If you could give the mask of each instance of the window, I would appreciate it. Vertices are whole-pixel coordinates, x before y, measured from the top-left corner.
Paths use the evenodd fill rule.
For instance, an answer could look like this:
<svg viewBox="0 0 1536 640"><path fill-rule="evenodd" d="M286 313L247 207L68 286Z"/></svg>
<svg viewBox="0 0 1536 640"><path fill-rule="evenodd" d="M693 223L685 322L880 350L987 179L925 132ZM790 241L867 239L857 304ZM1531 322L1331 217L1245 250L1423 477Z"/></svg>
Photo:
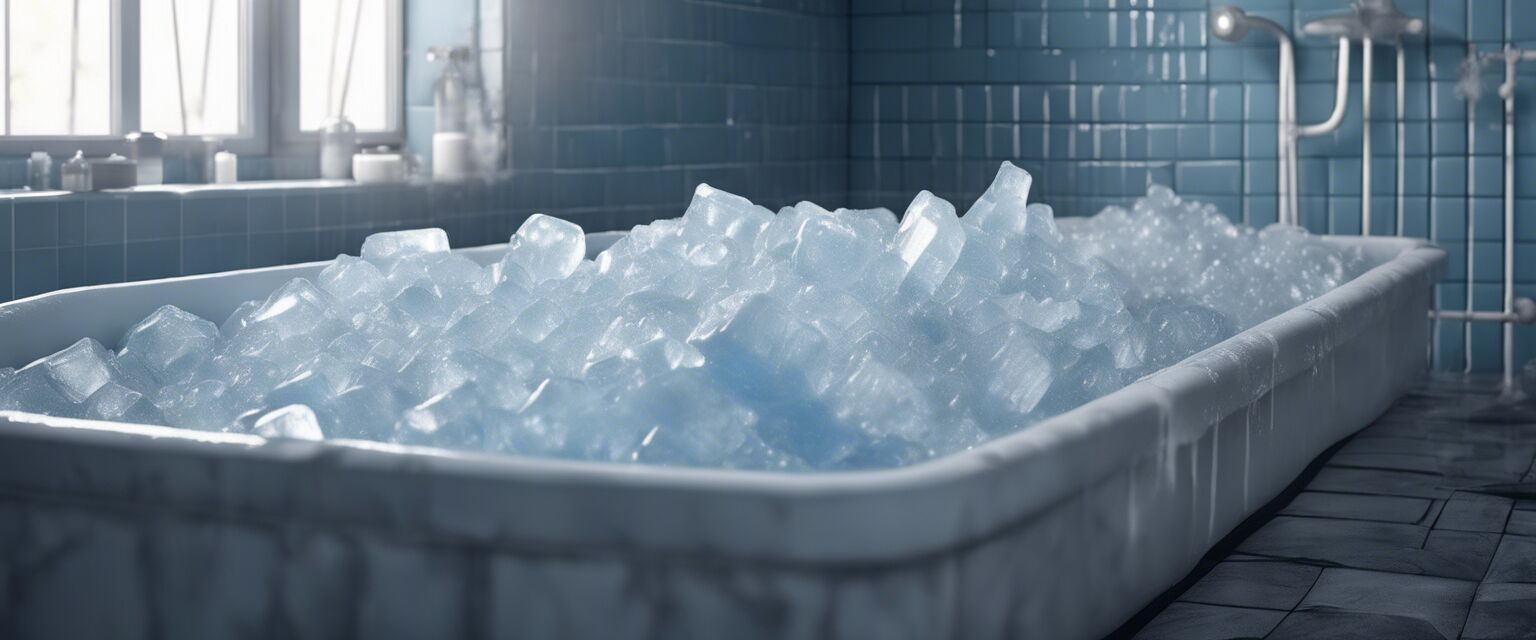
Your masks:
<svg viewBox="0 0 1536 640"><path fill-rule="evenodd" d="M316 132L337 115L345 115L357 128L363 142L402 142L403 80L403 58L401 38L401 0L286 0L284 62L285 71L298 88L281 95L286 139L303 142L315 140Z"/></svg>
<svg viewBox="0 0 1536 640"><path fill-rule="evenodd" d="M246 132L241 83L247 64L241 26L243 9L241 0L140 0L140 124L142 130L165 132L174 135L212 135L236 137Z"/></svg>
<svg viewBox="0 0 1536 640"><path fill-rule="evenodd" d="M0 110L0 150L9 153L41 150L65 155L80 147L93 154L122 150L121 135L136 130L161 131L173 139L215 135L239 153L269 153L274 145L312 144L313 132L343 108L367 141L401 141L402 103L401 0L0 0Z"/></svg>
<svg viewBox="0 0 1536 640"><path fill-rule="evenodd" d="M8 79L0 89L4 96L4 134L20 136L87 135L107 135L113 133L111 30L111 0L0 0L4 7L3 56Z"/></svg>
<svg viewBox="0 0 1536 640"><path fill-rule="evenodd" d="M304 0L299 16L300 96L300 129L307 131L317 130L335 115L344 114L362 131L383 131L391 128L390 101L390 78L391 66L387 57L368 53L389 51L388 26L391 21L386 2L379 0Z"/></svg>

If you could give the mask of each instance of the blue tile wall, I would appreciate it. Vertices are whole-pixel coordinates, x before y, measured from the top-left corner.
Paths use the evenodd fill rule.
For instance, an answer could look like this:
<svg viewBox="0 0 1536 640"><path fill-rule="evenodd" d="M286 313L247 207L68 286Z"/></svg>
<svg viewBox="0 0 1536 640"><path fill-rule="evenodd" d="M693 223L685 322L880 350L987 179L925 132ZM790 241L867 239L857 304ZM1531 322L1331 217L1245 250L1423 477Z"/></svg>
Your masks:
<svg viewBox="0 0 1536 640"><path fill-rule="evenodd" d="M505 87L510 169L514 186L536 208L560 211L610 211L627 225L680 214L697 184L704 181L771 206L789 205L805 198L840 206L847 197L849 0L509 0L506 5Z"/></svg>
<svg viewBox="0 0 1536 640"><path fill-rule="evenodd" d="M1276 44L1267 34L1255 32L1236 45L1209 36L1206 12L1214 5L1235 4L1295 31L1310 19L1347 10L1344 0L851 0L849 186L856 204L901 209L920 188L966 202L987 185L1000 160L1010 159L1036 174L1036 196L1066 214L1084 215L1143 193L1149 182L1164 183L1187 195L1216 203L1233 218L1260 225L1275 221ZM1426 20L1429 36L1408 40L1406 51L1404 233L1436 239L1451 255L1439 302L1447 310L1467 307L1466 272L1472 271L1471 304L1478 309L1500 308L1503 138L1501 102L1494 94L1503 67L1488 69L1484 99L1470 106L1455 94L1458 67L1467 50L1496 51L1506 42L1536 47L1536 0L1397 0L1403 10ZM1351 110L1338 133L1300 142L1301 222L1315 232L1360 233L1360 48L1353 49ZM1522 295L1536 295L1536 170L1536 64L1521 66L1517 136L1517 280ZM1391 47L1378 46L1373 67L1373 232L1396 233L1395 59ZM1336 46L1322 39L1298 37L1299 119L1320 122L1332 105ZM1498 327L1446 322L1439 328L1439 366L1452 368L1497 369L1500 365ZM1520 361L1536 357L1536 331L1521 327L1517 343Z"/></svg>
<svg viewBox="0 0 1536 640"><path fill-rule="evenodd" d="M504 242L533 211L522 205L509 179L457 183L378 186L287 186L259 189L202 189L186 192L113 192L0 197L0 301L34 295L55 289L312 261L346 253L357 254L364 238L374 232L431 226L444 227L456 247ZM619 228L621 216L610 211L560 212L586 228L597 230Z"/></svg>

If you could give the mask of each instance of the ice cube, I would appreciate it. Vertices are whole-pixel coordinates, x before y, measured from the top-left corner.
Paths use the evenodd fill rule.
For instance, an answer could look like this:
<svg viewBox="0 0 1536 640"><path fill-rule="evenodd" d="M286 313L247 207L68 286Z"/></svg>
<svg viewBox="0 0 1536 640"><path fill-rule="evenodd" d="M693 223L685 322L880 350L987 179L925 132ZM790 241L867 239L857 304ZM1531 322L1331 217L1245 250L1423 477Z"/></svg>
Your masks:
<svg viewBox="0 0 1536 640"><path fill-rule="evenodd" d="M1024 230L1020 227L1016 227L1028 203L1028 196L1034 179L1028 172L1005 160L1000 167L991 185L972 206L965 215L966 220L984 229L1003 230L1017 228L1017 233Z"/></svg>
<svg viewBox="0 0 1536 640"><path fill-rule="evenodd" d="M803 277L835 287L845 287L862 278L867 266L883 248L876 243L876 239L868 235L862 236L852 227L829 215L805 218L795 238L791 258L796 268Z"/></svg>
<svg viewBox="0 0 1536 640"><path fill-rule="evenodd" d="M255 433L265 438L285 438L307 440L322 440L324 436L314 414L309 407L302 405L288 405L262 415L256 422L254 428Z"/></svg>
<svg viewBox="0 0 1536 640"><path fill-rule="evenodd" d="M210 322L176 307L168 305L160 308L128 331L120 344L116 361L133 377L139 374L147 375L161 384L171 384L189 379L198 366L208 359L219 336L219 329Z"/></svg>
<svg viewBox="0 0 1536 640"><path fill-rule="evenodd" d="M927 191L922 191L910 205L894 240L894 250L907 266L907 272L903 286L911 286L922 293L931 294L947 276L957 261L966 241L966 236L952 205Z"/></svg>
<svg viewBox="0 0 1536 640"><path fill-rule="evenodd" d="M899 226L898 216L890 210L882 207L870 209L837 209L833 215L850 221L883 242L888 242Z"/></svg>
<svg viewBox="0 0 1536 640"><path fill-rule="evenodd" d="M1053 364L1042 354L1032 334L1020 325L1007 325L996 329L981 337L982 353L991 352L981 371L979 382L995 397L1003 401L1005 407L1018 414L1026 414L1036 406L1053 381Z"/></svg>
<svg viewBox="0 0 1536 640"><path fill-rule="evenodd" d="M570 222L542 214L534 214L520 226L516 234L510 239L508 252L502 264L512 264L521 268L535 284L547 280L564 278L572 274L585 257L586 251L585 234L580 226Z"/></svg>
<svg viewBox="0 0 1536 640"><path fill-rule="evenodd" d="M247 327L251 321L251 317L261 306L260 302L253 300L247 300L238 305L235 310L231 312L223 324L219 325L220 335L225 338L232 337Z"/></svg>
<svg viewBox="0 0 1536 640"><path fill-rule="evenodd" d="M209 431L226 431L233 423L240 410L236 403L231 401L230 385L223 380L204 380L187 385L174 385L160 388L153 398L154 406L175 426L191 429Z"/></svg>
<svg viewBox="0 0 1536 640"><path fill-rule="evenodd" d="M466 449L480 448L485 436L485 431L495 425L485 423L487 407L477 384L468 383L457 388L434 396L404 412L396 428L398 442ZM506 417L501 420L504 427Z"/></svg>
<svg viewBox="0 0 1536 640"><path fill-rule="evenodd" d="M414 285L406 288L389 303L390 307L403 313L420 326L443 327L452 319L452 309L447 308L444 301L433 292L423 287Z"/></svg>
<svg viewBox="0 0 1536 640"><path fill-rule="evenodd" d="M40 361L18 371L0 385L0 410L16 410L62 417L78 417L81 411L80 405L67 397L52 381L45 364Z"/></svg>
<svg viewBox="0 0 1536 640"><path fill-rule="evenodd" d="M439 228L420 229L375 233L368 236L364 241L361 251L361 257L385 273L389 272L397 262L408 257L449 251L449 242L446 232Z"/></svg>
<svg viewBox="0 0 1536 640"><path fill-rule="evenodd" d="M141 423L153 423L164 418L143 398L143 394L113 382L107 382L97 389L85 403L85 417L90 419Z"/></svg>
<svg viewBox="0 0 1536 640"><path fill-rule="evenodd" d="M308 280L303 278L295 278L271 295L250 317L250 324L268 326L275 330L279 338L286 339L311 333L322 327L332 317L329 308L332 301Z"/></svg>
<svg viewBox="0 0 1536 640"><path fill-rule="evenodd" d="M378 303L384 294L386 283L385 277L372 262L346 255L339 255L334 262L323 270L317 279L320 288L347 307L368 308Z"/></svg>
<svg viewBox="0 0 1536 640"><path fill-rule="evenodd" d="M111 362L113 356L94 339L84 338L67 348L44 359L44 364L52 380L60 391L73 402L83 402L104 385L112 381L114 377L114 369Z"/></svg>
<svg viewBox="0 0 1536 640"><path fill-rule="evenodd" d="M756 414L715 390L699 371L688 370L662 375L634 398L634 415L630 423L637 428L625 435L638 436L627 456L620 452L617 459L660 464L701 465L729 459L743 446L756 422Z"/></svg>
<svg viewBox="0 0 1536 640"><path fill-rule="evenodd" d="M740 246L750 244L755 238L774 218L772 213L742 197L714 188L707 184L700 184L695 190L693 199L684 215L686 231L693 238L723 237Z"/></svg>

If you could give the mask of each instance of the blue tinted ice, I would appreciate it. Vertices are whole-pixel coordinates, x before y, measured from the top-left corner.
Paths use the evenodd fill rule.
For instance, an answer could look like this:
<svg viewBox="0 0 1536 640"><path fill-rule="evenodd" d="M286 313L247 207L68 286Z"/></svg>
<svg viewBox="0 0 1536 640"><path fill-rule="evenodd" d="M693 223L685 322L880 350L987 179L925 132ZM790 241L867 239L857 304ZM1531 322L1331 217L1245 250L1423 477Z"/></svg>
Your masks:
<svg viewBox="0 0 1536 640"><path fill-rule="evenodd" d="M570 275L586 256L585 234L581 227L567 221L541 214L535 214L523 223L512 239L504 262L518 265L535 284L548 280L565 278Z"/></svg>
<svg viewBox="0 0 1536 640"><path fill-rule="evenodd" d="M285 438L319 440L324 437L314 414L306 405L289 405L263 415L255 423L253 429L256 434L269 438Z"/></svg>
<svg viewBox="0 0 1536 640"><path fill-rule="evenodd" d="M439 228L374 234L363 244L361 257L340 256L313 280L293 279L266 298L239 305L219 326L173 307L162 308L128 331L115 353L88 339L19 371L0 370L0 408L301 439L344 438L603 461L786 470L901 466L965 448L1071 409L1341 284L1361 269L1359 258L1290 227L1256 230L1233 225L1215 209L1156 187L1126 208L1112 207L1090 219L1058 220L1048 205L1028 202L1032 176L1005 162L992 185L961 217L952 204L924 191L900 220L888 210L831 210L807 201L775 212L703 184L682 217L639 226L593 260L585 260L586 237L576 224L537 214L521 225L501 259L486 267L448 250L448 237Z"/></svg>

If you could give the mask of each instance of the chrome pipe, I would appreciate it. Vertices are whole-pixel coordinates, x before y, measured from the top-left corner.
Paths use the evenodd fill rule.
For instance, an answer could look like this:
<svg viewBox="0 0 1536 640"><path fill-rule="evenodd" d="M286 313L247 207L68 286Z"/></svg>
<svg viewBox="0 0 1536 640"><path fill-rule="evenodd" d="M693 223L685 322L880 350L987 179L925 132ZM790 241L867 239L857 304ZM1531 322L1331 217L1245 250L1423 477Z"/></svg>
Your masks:
<svg viewBox="0 0 1536 640"><path fill-rule="evenodd" d="M1349 71L1351 43L1348 38L1340 37L1338 41L1338 62L1336 76L1336 89L1333 110L1325 121L1311 125L1299 126L1294 127L1294 136L1299 137L1310 137L1329 134L1336 130L1342 123L1347 111L1349 84Z"/></svg>
<svg viewBox="0 0 1536 640"><path fill-rule="evenodd" d="M1294 125L1295 96L1294 46L1289 37L1281 37L1279 51L1279 72L1277 80L1277 92L1279 103L1277 107L1277 159L1278 165L1277 200L1277 222L1294 226L1298 224L1294 190L1295 146L1290 130Z"/></svg>
<svg viewBox="0 0 1536 640"><path fill-rule="evenodd" d="M1405 143L1406 139L1405 120L1405 51L1400 40L1396 47L1396 94L1395 98L1396 154L1396 176L1395 195L1396 217L1395 229L1398 236L1405 236L1405 196L1406 162Z"/></svg>
<svg viewBox="0 0 1536 640"><path fill-rule="evenodd" d="M1250 29L1257 29L1272 34L1279 43L1277 83L1277 222L1295 224L1296 217L1295 194L1295 144L1291 130L1294 126L1295 98L1294 44L1288 32L1279 24L1265 18L1249 15L1239 7L1224 6L1213 9L1208 17L1212 35L1232 43L1242 40Z"/></svg>
<svg viewBox="0 0 1536 640"><path fill-rule="evenodd" d="M1373 58L1374 42L1369 38L1363 38L1362 43L1362 163L1361 183L1362 191L1361 216L1361 236L1368 236L1372 235L1372 182L1371 178L1372 154L1371 115L1372 104Z"/></svg>
<svg viewBox="0 0 1536 640"><path fill-rule="evenodd" d="M1515 99L1516 67L1521 58L1521 52L1506 44L1505 59L1505 81L1498 91L1504 101L1504 167L1503 288L1503 312L1510 315L1515 311L1514 240L1515 201L1514 176L1515 152ZM1515 384L1514 324L1505 324L1502 331L1503 387L1506 393L1514 392Z"/></svg>
<svg viewBox="0 0 1536 640"><path fill-rule="evenodd" d="M1430 310L1429 318L1436 320L1466 321L1475 322L1496 322L1510 324L1532 324L1535 319L1525 318L1514 312L1484 311Z"/></svg>
<svg viewBox="0 0 1536 640"><path fill-rule="evenodd" d="M1292 219L1290 224L1299 225L1299 191L1297 145L1299 138L1325 135L1334 132L1342 123L1347 111L1349 85L1350 39L1341 36L1338 40L1338 57L1334 105L1329 117L1322 122L1309 125L1297 125L1295 119L1294 94L1292 95L1291 118L1288 135L1287 150L1289 165L1289 187L1290 207ZM1294 88L1294 76L1291 82Z"/></svg>

